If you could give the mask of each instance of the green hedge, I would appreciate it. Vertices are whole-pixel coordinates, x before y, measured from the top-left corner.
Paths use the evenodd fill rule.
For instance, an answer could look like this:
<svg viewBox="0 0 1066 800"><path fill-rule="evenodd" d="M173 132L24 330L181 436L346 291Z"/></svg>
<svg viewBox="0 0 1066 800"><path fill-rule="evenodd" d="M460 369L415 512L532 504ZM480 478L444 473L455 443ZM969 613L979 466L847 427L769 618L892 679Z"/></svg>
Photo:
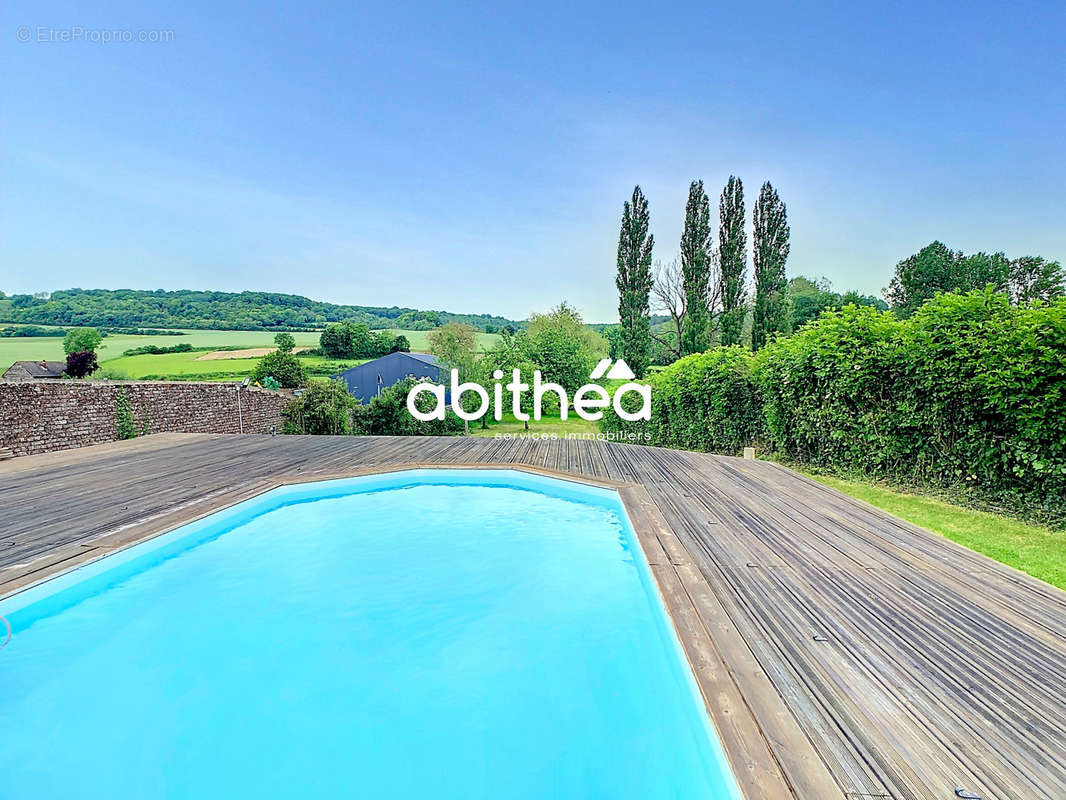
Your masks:
<svg viewBox="0 0 1066 800"><path fill-rule="evenodd" d="M600 427L606 432L640 433L641 440L668 447L735 454L760 435L761 429L761 409L757 392L750 375L751 355L739 347L725 347L680 359L649 378L652 388L652 419L647 422L624 422L610 408L606 411ZM634 393L623 397L623 405L628 399L636 408L641 403Z"/></svg>
<svg viewBox="0 0 1066 800"><path fill-rule="evenodd" d="M954 491L985 504L996 505L1061 524L1066 518L1066 301L1028 307L1011 307L1006 296L989 291L938 295L906 321L874 309L851 306L825 314L790 337L776 341L754 356L731 347L681 360L653 378L652 422L623 424L614 414L604 418L604 429L647 432L653 444L736 454L746 443L833 472L886 479L901 484Z"/></svg>

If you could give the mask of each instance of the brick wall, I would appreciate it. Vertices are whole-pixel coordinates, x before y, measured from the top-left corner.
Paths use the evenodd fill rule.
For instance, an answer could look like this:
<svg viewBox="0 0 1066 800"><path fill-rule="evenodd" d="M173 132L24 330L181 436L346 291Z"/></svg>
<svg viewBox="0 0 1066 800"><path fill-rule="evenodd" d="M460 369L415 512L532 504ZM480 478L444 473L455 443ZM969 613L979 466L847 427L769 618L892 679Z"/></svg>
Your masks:
<svg viewBox="0 0 1066 800"><path fill-rule="evenodd" d="M125 382L65 380L21 383L0 382L0 451L6 449L16 456L28 455L116 441L116 403L118 392L124 388L139 427L147 417L150 433L175 432L240 433L242 420L244 433L268 433L272 425L281 430L281 411L292 395L289 391L276 392L250 387L240 390L240 415L238 411L237 384L201 382Z"/></svg>

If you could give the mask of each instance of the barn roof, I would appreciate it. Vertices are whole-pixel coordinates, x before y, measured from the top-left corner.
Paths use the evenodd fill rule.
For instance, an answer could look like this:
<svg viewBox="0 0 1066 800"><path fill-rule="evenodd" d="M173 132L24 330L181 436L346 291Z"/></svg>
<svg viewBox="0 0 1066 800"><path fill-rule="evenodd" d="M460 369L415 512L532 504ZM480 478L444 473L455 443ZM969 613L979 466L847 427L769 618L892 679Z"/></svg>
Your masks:
<svg viewBox="0 0 1066 800"><path fill-rule="evenodd" d="M344 371L332 377L344 381L350 393L366 405L378 393L379 389L389 387L409 376L438 380L442 368L436 357L429 354L419 353L395 352Z"/></svg>

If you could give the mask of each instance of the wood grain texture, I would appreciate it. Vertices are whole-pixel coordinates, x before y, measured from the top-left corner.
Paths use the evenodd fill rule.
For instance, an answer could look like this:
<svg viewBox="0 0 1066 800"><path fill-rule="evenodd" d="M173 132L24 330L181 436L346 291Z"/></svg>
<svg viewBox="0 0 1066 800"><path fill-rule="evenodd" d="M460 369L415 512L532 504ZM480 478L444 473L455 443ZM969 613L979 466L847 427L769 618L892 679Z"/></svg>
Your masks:
<svg viewBox="0 0 1066 800"><path fill-rule="evenodd" d="M647 447L575 440L188 435L171 435L0 462L0 596L47 575L248 497L280 482L353 474L408 465L520 465L619 487L737 776L748 798L953 798L957 786L986 798L1066 798L1066 593L774 464Z"/></svg>

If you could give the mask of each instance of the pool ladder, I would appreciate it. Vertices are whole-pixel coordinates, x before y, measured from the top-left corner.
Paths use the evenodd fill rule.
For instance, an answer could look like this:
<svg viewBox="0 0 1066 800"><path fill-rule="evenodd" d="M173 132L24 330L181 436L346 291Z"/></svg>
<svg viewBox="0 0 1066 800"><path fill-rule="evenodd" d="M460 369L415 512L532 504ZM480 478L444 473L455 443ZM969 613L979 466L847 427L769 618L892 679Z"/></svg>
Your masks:
<svg viewBox="0 0 1066 800"><path fill-rule="evenodd" d="M6 617L0 616L0 621L6 629L6 636L2 644L0 644L0 649L4 649L10 641L12 637L12 627Z"/></svg>

